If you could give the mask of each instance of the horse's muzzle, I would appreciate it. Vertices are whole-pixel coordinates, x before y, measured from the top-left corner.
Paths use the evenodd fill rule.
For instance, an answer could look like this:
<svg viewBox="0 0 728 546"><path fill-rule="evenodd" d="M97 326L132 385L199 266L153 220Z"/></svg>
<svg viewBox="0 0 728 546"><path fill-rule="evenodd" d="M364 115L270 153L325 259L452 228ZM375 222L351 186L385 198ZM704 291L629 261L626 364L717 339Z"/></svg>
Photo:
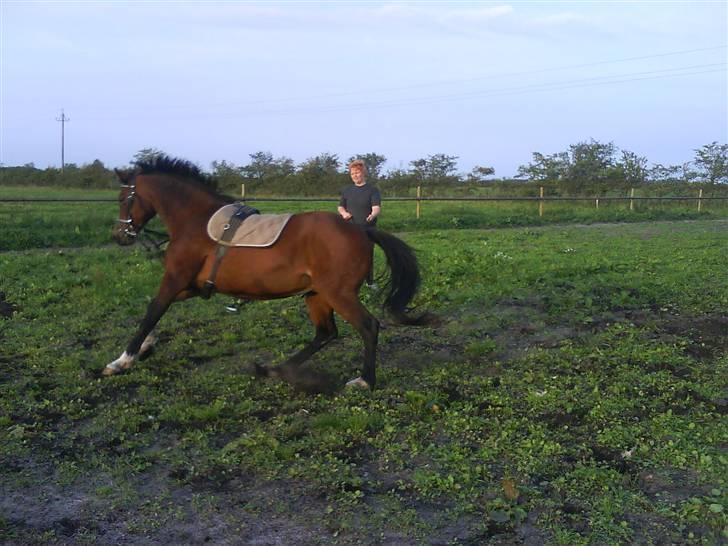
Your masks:
<svg viewBox="0 0 728 546"><path fill-rule="evenodd" d="M127 225L119 224L113 228L112 233L112 237L115 242L121 246L128 246L133 244L136 240L136 233L132 234L130 233Z"/></svg>

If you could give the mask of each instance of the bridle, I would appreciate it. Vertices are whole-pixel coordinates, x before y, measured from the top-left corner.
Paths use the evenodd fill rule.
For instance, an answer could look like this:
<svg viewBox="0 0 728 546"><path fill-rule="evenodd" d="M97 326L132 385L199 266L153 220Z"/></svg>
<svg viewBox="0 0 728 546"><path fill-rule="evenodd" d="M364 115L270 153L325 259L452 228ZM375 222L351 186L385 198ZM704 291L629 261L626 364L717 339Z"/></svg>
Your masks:
<svg viewBox="0 0 728 546"><path fill-rule="evenodd" d="M133 177L130 184L121 184L120 188L129 188L130 190L126 198L126 219L120 218L117 221L124 226L121 232L123 235L132 239L137 239L140 234L144 231L144 238L138 238L147 251L162 251L164 246L169 240L168 234L163 232L146 228L144 226L140 227L135 226L132 217L131 212L136 196L136 181Z"/></svg>
<svg viewBox="0 0 728 546"><path fill-rule="evenodd" d="M136 182L133 178L131 184L121 184L121 188L129 188L130 190L126 198L126 219L119 218L118 222L124 225L122 232L126 237L133 238L137 238L142 228L137 228L134 224L131 214L132 207L136 196Z"/></svg>

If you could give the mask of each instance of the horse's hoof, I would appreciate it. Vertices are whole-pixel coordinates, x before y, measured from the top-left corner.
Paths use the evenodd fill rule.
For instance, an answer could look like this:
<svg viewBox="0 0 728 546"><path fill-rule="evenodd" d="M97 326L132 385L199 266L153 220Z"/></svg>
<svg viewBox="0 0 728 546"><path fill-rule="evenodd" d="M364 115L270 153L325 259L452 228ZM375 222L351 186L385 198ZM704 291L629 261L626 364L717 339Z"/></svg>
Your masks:
<svg viewBox="0 0 728 546"><path fill-rule="evenodd" d="M122 370L116 368L109 365L107 365L103 370L102 372L102 376L111 376L116 374L121 373Z"/></svg>
<svg viewBox="0 0 728 546"><path fill-rule="evenodd" d="M351 380L346 383L346 388L352 387L356 387L366 389L371 389L371 388L367 381L365 381L362 377L358 377L356 378Z"/></svg>
<svg viewBox="0 0 728 546"><path fill-rule="evenodd" d="M147 359L153 355L155 351L156 350L154 346L151 346L139 354L138 359L139 361L143 361Z"/></svg>
<svg viewBox="0 0 728 546"><path fill-rule="evenodd" d="M152 354L155 345L158 339L156 335L151 332L145 339L142 344L140 348L138 358L146 358Z"/></svg>
<svg viewBox="0 0 728 546"><path fill-rule="evenodd" d="M108 364L107 365L102 372L102 375L108 376L120 373L132 367L135 360L134 356L129 356L125 351L118 359Z"/></svg>

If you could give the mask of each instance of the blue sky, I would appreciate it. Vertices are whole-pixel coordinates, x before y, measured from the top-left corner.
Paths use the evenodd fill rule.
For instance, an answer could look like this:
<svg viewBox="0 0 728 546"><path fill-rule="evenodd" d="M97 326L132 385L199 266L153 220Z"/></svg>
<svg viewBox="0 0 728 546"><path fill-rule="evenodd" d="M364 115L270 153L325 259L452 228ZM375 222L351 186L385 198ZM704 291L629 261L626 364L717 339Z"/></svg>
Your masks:
<svg viewBox="0 0 728 546"><path fill-rule="evenodd" d="M60 108L72 120L66 124L66 161L83 164L100 158L107 166L125 166L139 149L153 147L193 161L207 170L214 159L246 164L251 153L265 151L300 162L325 151L342 158L373 151L389 158L384 169L407 168L409 161L439 153L458 156L459 171L466 172L476 165L494 166L497 176L510 176L536 152L551 154L591 138L646 156L652 163L675 164L693 159L694 149L713 141L728 142L728 14L726 1L706 2L203 2L16 2L5 0L0 4L0 162L6 165L60 166Z"/></svg>

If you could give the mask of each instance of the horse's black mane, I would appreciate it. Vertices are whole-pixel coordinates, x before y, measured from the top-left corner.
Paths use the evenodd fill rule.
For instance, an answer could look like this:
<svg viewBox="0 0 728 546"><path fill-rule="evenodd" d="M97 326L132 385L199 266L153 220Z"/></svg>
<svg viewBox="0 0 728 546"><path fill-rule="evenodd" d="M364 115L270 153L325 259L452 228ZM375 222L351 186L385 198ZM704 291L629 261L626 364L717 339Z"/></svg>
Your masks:
<svg viewBox="0 0 728 546"><path fill-rule="evenodd" d="M213 191L217 191L217 180L213 177L202 172L198 166L184 159L170 157L164 154L160 154L152 157L135 162L138 174L165 174L174 175L193 180Z"/></svg>

